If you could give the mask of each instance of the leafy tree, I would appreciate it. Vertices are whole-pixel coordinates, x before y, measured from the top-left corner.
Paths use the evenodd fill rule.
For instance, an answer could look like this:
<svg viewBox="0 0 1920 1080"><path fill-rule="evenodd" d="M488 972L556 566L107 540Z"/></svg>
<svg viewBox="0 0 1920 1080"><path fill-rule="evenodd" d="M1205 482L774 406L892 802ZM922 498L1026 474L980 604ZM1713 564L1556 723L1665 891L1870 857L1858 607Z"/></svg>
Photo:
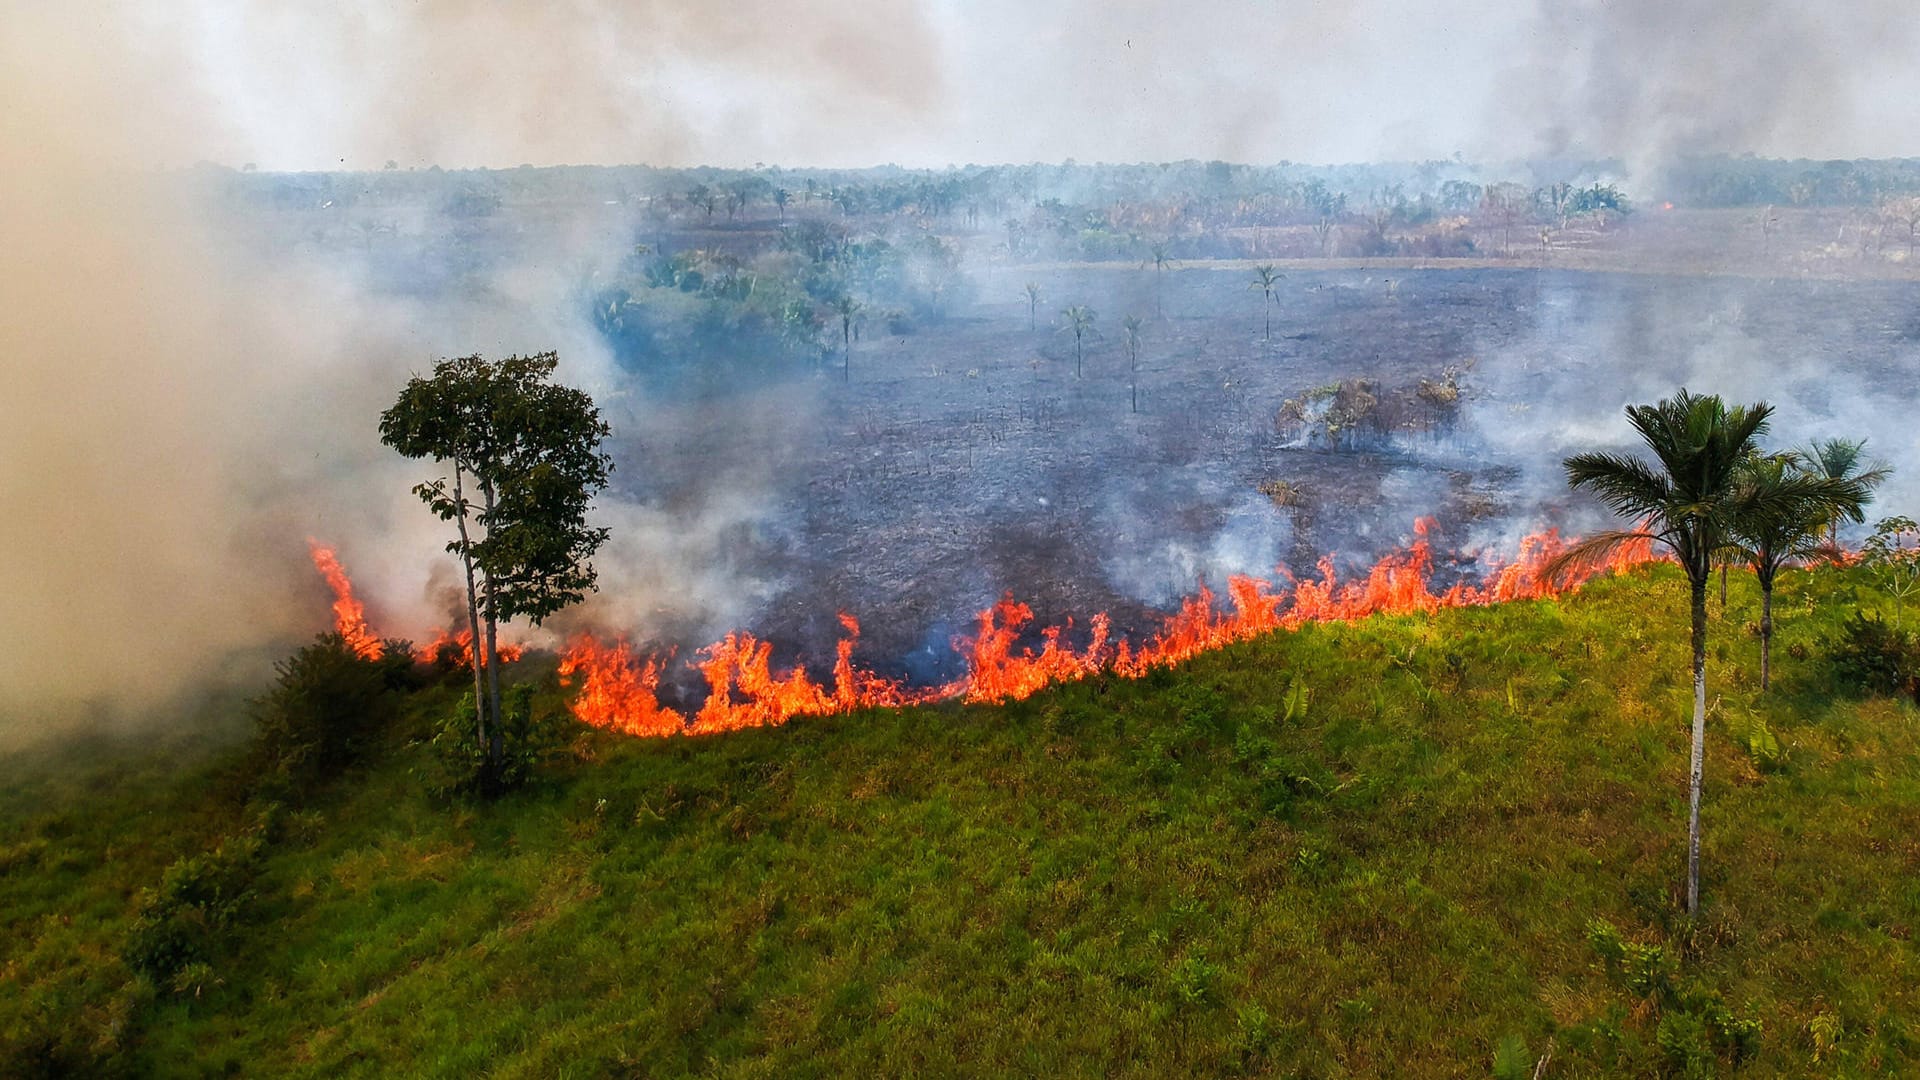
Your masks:
<svg viewBox="0 0 1920 1080"><path fill-rule="evenodd" d="M1699 826L1706 706L1706 592L1716 552L1730 543L1746 509L1739 481L1743 461L1754 454L1754 440L1765 431L1772 408L1767 403L1729 407L1716 395L1694 395L1683 388L1672 398L1650 405L1627 406L1627 418L1657 459L1657 467L1633 456L1603 452L1580 453L1563 461L1570 487L1592 491L1615 513L1640 523L1635 529L1605 531L1573 546L1553 567L1557 571L1575 563L1596 561L1624 544L1655 540L1670 550L1688 577L1690 592L1691 647L1694 699L1689 784L1687 912L1698 913Z"/></svg>
<svg viewBox="0 0 1920 1080"><path fill-rule="evenodd" d="M1030 331L1037 329L1037 305L1041 297L1041 289L1037 283L1029 282L1025 285L1024 291L1029 304L1030 314Z"/></svg>
<svg viewBox="0 0 1920 1080"><path fill-rule="evenodd" d="M1138 413L1137 376L1138 359L1142 342L1141 333L1145 322L1138 315L1128 315L1123 320L1126 346L1129 358L1130 390L1133 412Z"/></svg>
<svg viewBox="0 0 1920 1080"><path fill-rule="evenodd" d="M1062 310L1061 316L1067 321L1061 330L1073 332L1076 344L1076 378L1081 377L1082 367L1083 345L1086 337L1096 334L1095 325L1097 315L1094 309L1085 305L1074 305Z"/></svg>
<svg viewBox="0 0 1920 1080"><path fill-rule="evenodd" d="M503 757L497 623L524 616L535 624L584 596L597 579L589 558L605 540L609 530L587 526L585 516L593 495L606 485L612 462L599 448L611 431L588 394L549 381L558 364L557 353L545 353L493 362L475 356L439 361L431 378L413 377L380 420L381 440L405 456L452 463L454 474L417 485L413 491L443 520L455 522L458 536L446 548L461 559L465 575L469 622L474 648L476 730L486 752L481 792L497 794ZM480 496L476 505L468 482Z"/></svg>
<svg viewBox="0 0 1920 1080"><path fill-rule="evenodd" d="M1901 625L1904 602L1907 597L1920 588L1920 524L1905 516L1894 516L1877 521L1875 531L1863 546L1862 559L1873 570L1887 592L1894 598L1895 628Z"/></svg>
<svg viewBox="0 0 1920 1080"><path fill-rule="evenodd" d="M718 201L718 196L709 185L703 183L696 185L687 192L687 199L690 204L704 209L707 218L711 219Z"/></svg>
<svg viewBox="0 0 1920 1080"><path fill-rule="evenodd" d="M777 209L779 220L784 221L784 212L791 200L791 192L783 187L777 187L771 197Z"/></svg>
<svg viewBox="0 0 1920 1080"><path fill-rule="evenodd" d="M1753 569L1762 594L1762 614L1760 623L1762 690L1770 686L1770 650L1772 635L1771 601L1776 574L1784 567L1814 554L1827 521L1840 517L1862 521L1861 508L1871 494L1858 480L1835 479L1798 469L1796 454L1753 456L1741 464L1737 482L1741 512L1732 529L1732 551Z"/></svg>
<svg viewBox="0 0 1920 1080"><path fill-rule="evenodd" d="M1256 268L1254 281L1250 284L1249 289L1260 289L1263 293L1263 311L1265 315L1265 328L1263 340L1270 341L1271 329L1271 309L1273 296L1278 283L1285 275L1277 272L1273 265L1263 265Z"/></svg>

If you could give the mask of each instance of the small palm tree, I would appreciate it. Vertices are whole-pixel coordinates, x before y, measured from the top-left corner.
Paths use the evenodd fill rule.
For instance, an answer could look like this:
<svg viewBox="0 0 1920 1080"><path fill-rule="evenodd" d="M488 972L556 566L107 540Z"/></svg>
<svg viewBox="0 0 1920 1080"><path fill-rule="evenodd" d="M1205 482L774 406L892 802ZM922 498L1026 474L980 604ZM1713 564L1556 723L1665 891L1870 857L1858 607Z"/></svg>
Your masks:
<svg viewBox="0 0 1920 1080"><path fill-rule="evenodd" d="M1037 283L1028 282L1023 289L1029 304L1030 314L1030 331L1037 329L1037 305L1042 295L1041 290Z"/></svg>
<svg viewBox="0 0 1920 1080"><path fill-rule="evenodd" d="M1126 345L1129 358L1130 392L1132 400L1132 412L1138 413L1137 376L1137 367L1142 339L1141 334L1144 324L1143 319L1136 315L1129 315L1122 319Z"/></svg>
<svg viewBox="0 0 1920 1080"><path fill-rule="evenodd" d="M1694 701L1689 782L1687 912L1698 913L1699 826L1706 706L1705 666L1707 613L1706 594L1715 554L1730 543L1741 516L1740 468L1744 460L1754 455L1754 440L1765 431L1772 408L1763 402L1749 407L1728 407L1717 395L1694 395L1683 388L1672 398L1650 405L1627 406L1627 418L1659 461L1656 467L1634 456L1594 451L1567 458L1563 464L1571 487L1594 492L1614 513L1641 522L1635 529L1606 531L1573 546L1549 568L1557 572L1577 563L1597 561L1621 545L1652 540L1667 546L1688 576Z"/></svg>
<svg viewBox="0 0 1920 1080"><path fill-rule="evenodd" d="M1867 492L1864 504L1871 501L1871 490L1885 481L1892 473L1891 467L1866 457L1866 440L1835 439L1816 440L1793 452L1801 471L1835 480L1853 480L1863 485ZM1839 549L1838 531L1841 517L1835 516L1824 523L1824 549L1837 553Z"/></svg>
<svg viewBox="0 0 1920 1080"><path fill-rule="evenodd" d="M850 335L854 321L859 318L863 310L862 305L849 294L841 293L830 302L829 306L839 317L842 324L843 336L843 381L850 382Z"/></svg>
<svg viewBox="0 0 1920 1080"><path fill-rule="evenodd" d="M1271 329L1271 309L1273 296L1278 283L1286 275L1277 273L1273 265L1262 265L1256 269L1254 281L1249 285L1249 289L1260 289L1263 293L1263 311L1265 315L1265 329L1263 340L1270 341Z"/></svg>
<svg viewBox="0 0 1920 1080"><path fill-rule="evenodd" d="M1164 319L1163 299L1164 273L1174 265L1169 242L1157 240L1150 245L1148 258L1143 262L1142 267L1150 264L1155 272L1156 317Z"/></svg>
<svg viewBox="0 0 1920 1080"><path fill-rule="evenodd" d="M1770 650L1772 631L1771 601L1775 579L1782 568L1814 555L1829 524L1842 518L1857 522L1864 520L1863 507L1871 497L1869 486L1858 479L1833 478L1804 470L1796 453L1755 456L1742 463L1738 475L1740 515L1732 530L1733 554L1753 568L1763 598L1760 624L1762 690L1770 687Z"/></svg>
<svg viewBox="0 0 1920 1080"><path fill-rule="evenodd" d="M1098 333L1095 329L1096 313L1091 307L1084 305L1074 305L1062 310L1061 317L1067 321L1061 330L1073 332L1076 344L1076 378L1081 377L1082 369L1083 348L1085 339Z"/></svg>

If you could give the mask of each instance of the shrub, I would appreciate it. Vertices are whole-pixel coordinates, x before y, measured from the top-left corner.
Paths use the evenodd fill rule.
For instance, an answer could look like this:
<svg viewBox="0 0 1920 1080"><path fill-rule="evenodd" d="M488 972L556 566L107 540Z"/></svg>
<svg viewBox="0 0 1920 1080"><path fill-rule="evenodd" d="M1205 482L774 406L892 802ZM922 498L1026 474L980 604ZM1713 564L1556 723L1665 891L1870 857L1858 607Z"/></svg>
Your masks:
<svg viewBox="0 0 1920 1080"><path fill-rule="evenodd" d="M215 983L211 962L217 958L224 932L237 921L251 897L263 845L262 831L253 830L230 839L212 851L179 859L165 869L158 887L141 890L138 914L123 950L123 958L130 968L157 986L192 991L197 997L202 987Z"/></svg>
<svg viewBox="0 0 1920 1080"><path fill-rule="evenodd" d="M1839 636L1828 643L1828 657L1835 675L1842 683L1862 692L1880 694L1915 694L1920 685L1920 642L1911 632L1889 625L1877 615L1857 612L1842 626Z"/></svg>
<svg viewBox="0 0 1920 1080"><path fill-rule="evenodd" d="M253 704L260 754L296 789L330 780L363 755L370 739L389 724L396 713L397 683L406 677L401 668L412 664L402 653L398 660L368 659L357 655L338 634L324 634L279 664L275 686Z"/></svg>
<svg viewBox="0 0 1920 1080"><path fill-rule="evenodd" d="M504 690L501 701L503 754L498 779L499 791L515 790L529 782L544 762L553 757L565 740L567 725L556 711L536 708L532 683L517 683ZM487 755L479 737L474 695L469 690L442 719L438 730L430 741L430 757L424 771L427 788L440 797L455 797L479 792Z"/></svg>

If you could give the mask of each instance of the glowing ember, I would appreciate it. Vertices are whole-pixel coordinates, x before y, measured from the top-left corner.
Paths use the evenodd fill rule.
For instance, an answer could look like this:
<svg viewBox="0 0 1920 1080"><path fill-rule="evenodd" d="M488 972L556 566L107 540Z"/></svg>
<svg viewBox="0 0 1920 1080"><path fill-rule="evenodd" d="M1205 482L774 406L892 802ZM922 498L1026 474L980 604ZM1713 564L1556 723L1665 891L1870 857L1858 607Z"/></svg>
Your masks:
<svg viewBox="0 0 1920 1080"><path fill-rule="evenodd" d="M337 631L356 654L367 659L376 659L383 655L384 645L368 625L361 602L354 595L351 583L333 550L309 538L310 552L314 565L326 580L335 596L332 606Z"/></svg>
<svg viewBox="0 0 1920 1080"><path fill-rule="evenodd" d="M1430 519L1416 522L1414 544L1380 559L1361 580L1343 584L1337 580L1331 558L1320 560L1320 581L1289 582L1291 595L1262 579L1234 575L1227 584L1231 612L1216 611L1214 594L1204 586L1137 649L1124 639L1110 647L1107 614L1091 617L1086 646L1076 649L1063 640L1073 626L1041 628L1039 651L1017 646L1034 613L1010 596L980 613L976 636L955 643L967 659L967 675L947 686L915 691L852 665L859 624L847 614L840 617L849 635L839 643L832 691L816 684L800 666L778 675L771 668L771 646L746 633L732 634L701 652L694 665L708 681L709 696L690 722L657 699L661 660L636 657L624 640L608 646L587 635L570 642L560 672L581 681L573 712L586 724L638 735L702 734L782 724L791 718L952 698L973 702L1018 701L1048 686L1108 670L1129 679L1225 645L1310 622L1351 621L1377 614L1425 614L1436 610L1559 596L1602 574L1652 562L1651 540L1625 545L1600 564L1569 569L1557 580L1547 577L1545 567L1568 547L1553 530L1524 537L1513 563L1494 566L1480 585L1459 584L1439 595L1431 589Z"/></svg>

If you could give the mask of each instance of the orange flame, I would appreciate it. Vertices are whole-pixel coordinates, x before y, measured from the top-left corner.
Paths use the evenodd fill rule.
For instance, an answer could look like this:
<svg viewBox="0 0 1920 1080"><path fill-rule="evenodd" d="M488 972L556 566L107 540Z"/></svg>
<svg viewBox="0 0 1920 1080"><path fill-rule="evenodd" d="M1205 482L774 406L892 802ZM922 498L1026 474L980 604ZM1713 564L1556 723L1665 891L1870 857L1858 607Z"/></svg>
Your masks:
<svg viewBox="0 0 1920 1080"><path fill-rule="evenodd" d="M435 663L445 658L450 664L471 666L472 660L472 634L470 630L462 630L456 634L442 628L435 631L435 638L431 642L415 646L413 655L417 663ZM522 658L525 649L520 645L502 642L496 642L496 650L502 662L513 662Z"/></svg>
<svg viewBox="0 0 1920 1080"><path fill-rule="evenodd" d="M352 651L364 659L378 659L384 654L384 647L380 639L371 629L365 617L363 605L354 595L351 582L333 550L310 538L309 542L312 561L336 596L332 605L337 631Z"/></svg>
<svg viewBox="0 0 1920 1080"><path fill-rule="evenodd" d="M365 616L364 605L355 597L352 584L334 550L310 538L309 543L313 563L334 593L332 608L335 618L335 629L355 653L365 659L378 659L385 654L385 644L372 629ZM419 663L432 663L440 658L444 650L458 649L458 663L470 665L472 661L471 632L466 629L454 635L445 629L439 629L433 642L415 647L413 657ZM495 649L503 662L517 661L524 655L524 646L499 642Z"/></svg>
<svg viewBox="0 0 1920 1080"><path fill-rule="evenodd" d="M745 633L731 634L701 652L695 666L707 680L709 696L691 721L658 701L661 660L636 658L624 639L608 646L584 634L570 642L560 669L563 676L582 676L573 711L586 724L639 735L701 734L783 724L792 718L953 698L973 703L1020 700L1050 685L1077 680L1106 670L1131 679L1232 643L1311 622L1352 621L1376 614L1422 614L1448 608L1557 597L1604 573L1622 571L1654 560L1650 540L1624 545L1604 561L1550 577L1546 567L1568 547L1554 529L1524 537L1512 563L1493 566L1480 585L1459 584L1438 595L1431 589L1430 519L1420 519L1412 546L1381 558L1361 580L1340 584L1330 557L1319 561L1320 581L1289 582L1290 597L1265 580L1236 574L1227 583L1231 612L1217 611L1213 592L1203 586L1136 649L1124 639L1109 648L1109 617L1102 612L1090 618L1087 644L1077 650L1063 640L1072 625L1042 628L1039 652L1017 646L1034 613L1009 595L980 613L975 637L955 642L967 659L967 675L950 685L915 691L852 664L860 626L850 615L840 616L849 635L839 643L832 691L814 682L800 666L777 676L771 669L771 645Z"/></svg>

